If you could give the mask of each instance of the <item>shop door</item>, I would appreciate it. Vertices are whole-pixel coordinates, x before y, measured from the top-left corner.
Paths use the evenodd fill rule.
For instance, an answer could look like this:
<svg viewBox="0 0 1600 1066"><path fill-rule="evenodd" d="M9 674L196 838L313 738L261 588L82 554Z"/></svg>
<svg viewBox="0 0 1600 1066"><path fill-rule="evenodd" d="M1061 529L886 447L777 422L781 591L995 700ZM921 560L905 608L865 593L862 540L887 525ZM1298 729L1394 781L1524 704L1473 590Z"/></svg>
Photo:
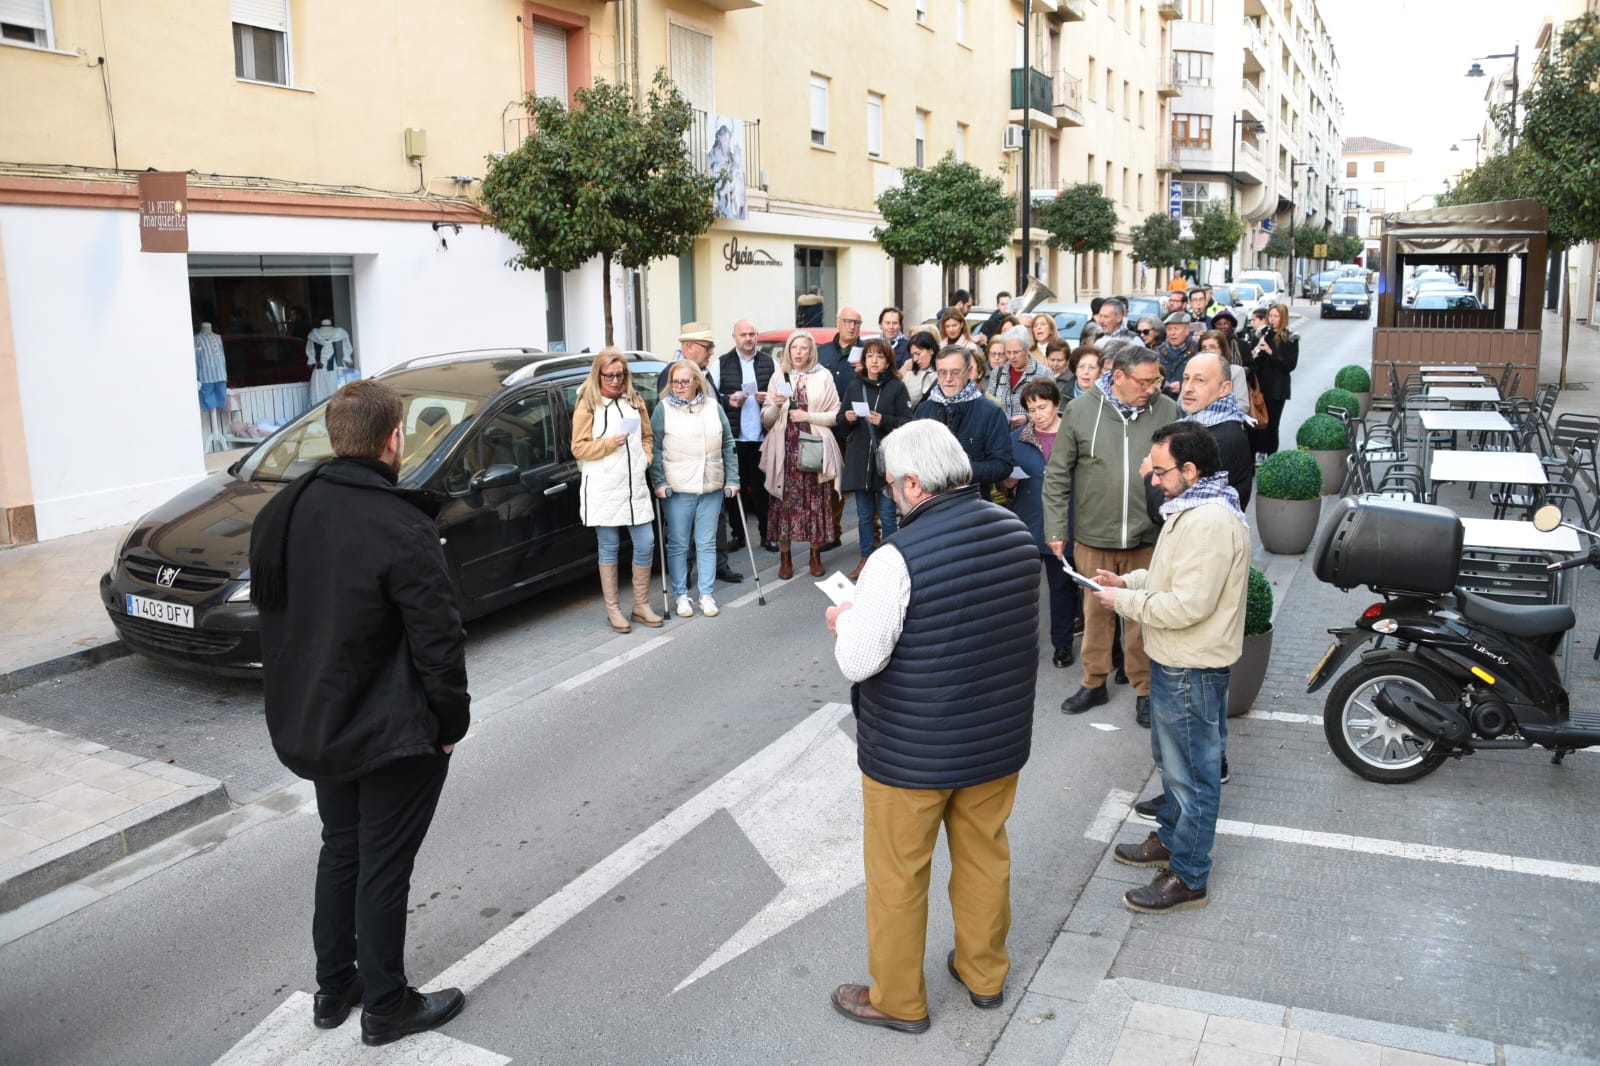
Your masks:
<svg viewBox="0 0 1600 1066"><path fill-rule="evenodd" d="M449 556L457 563L462 596L469 603L478 603L521 588L572 565L576 539L578 490L576 463L565 459L557 431L559 422L551 393L544 388L516 398L487 415L451 462L444 483L451 499L439 517ZM472 485L474 475L502 464L518 467L519 478L509 485L478 489Z"/></svg>

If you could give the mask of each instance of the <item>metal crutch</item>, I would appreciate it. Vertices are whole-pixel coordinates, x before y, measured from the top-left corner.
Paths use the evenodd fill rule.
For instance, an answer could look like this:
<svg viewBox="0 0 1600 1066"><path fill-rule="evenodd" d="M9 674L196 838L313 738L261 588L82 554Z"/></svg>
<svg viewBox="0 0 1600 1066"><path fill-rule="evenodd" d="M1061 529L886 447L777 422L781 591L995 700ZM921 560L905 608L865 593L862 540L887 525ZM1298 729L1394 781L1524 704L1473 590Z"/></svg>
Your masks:
<svg viewBox="0 0 1600 1066"><path fill-rule="evenodd" d="M661 500L653 498L655 517L658 552L661 569L661 577L663 597L663 617L670 616L668 578L665 551L665 544L664 525L661 512Z"/></svg>
<svg viewBox="0 0 1600 1066"><path fill-rule="evenodd" d="M752 575L755 582L758 594L758 604L765 607L767 603L764 597L753 551L753 545L748 528L748 522L740 496L736 493L733 499L740 518L746 546L752 568Z"/></svg>

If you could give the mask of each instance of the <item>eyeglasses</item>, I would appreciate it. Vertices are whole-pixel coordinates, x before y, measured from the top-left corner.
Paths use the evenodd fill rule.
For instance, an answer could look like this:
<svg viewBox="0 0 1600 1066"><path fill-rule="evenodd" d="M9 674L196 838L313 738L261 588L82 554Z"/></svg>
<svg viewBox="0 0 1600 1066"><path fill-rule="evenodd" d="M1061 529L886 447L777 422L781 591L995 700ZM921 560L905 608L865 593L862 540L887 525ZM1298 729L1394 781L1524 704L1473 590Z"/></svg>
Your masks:
<svg viewBox="0 0 1600 1066"><path fill-rule="evenodd" d="M694 383L693 379L673 379L670 384L674 388L682 387L686 388L692 386Z"/></svg>
<svg viewBox="0 0 1600 1066"><path fill-rule="evenodd" d="M1180 469L1177 467L1161 468L1152 466L1151 473L1159 478L1163 478L1168 474Z"/></svg>
<svg viewBox="0 0 1600 1066"><path fill-rule="evenodd" d="M1161 332L1154 328L1145 328L1138 331L1143 335L1152 335L1157 334Z"/></svg>
<svg viewBox="0 0 1600 1066"><path fill-rule="evenodd" d="M858 318L841 318L839 321L843 324L850 324L858 326L862 324L862 319Z"/></svg>
<svg viewBox="0 0 1600 1066"><path fill-rule="evenodd" d="M957 369L936 369L936 375L941 379L949 379L953 380L966 377L968 372L965 367Z"/></svg>
<svg viewBox="0 0 1600 1066"><path fill-rule="evenodd" d="M1152 389L1158 387L1164 380L1164 376L1140 377L1142 376L1129 375L1129 379L1144 389Z"/></svg>
<svg viewBox="0 0 1600 1066"><path fill-rule="evenodd" d="M625 381L628 376L627 372L603 372L599 375L602 380L611 381Z"/></svg>

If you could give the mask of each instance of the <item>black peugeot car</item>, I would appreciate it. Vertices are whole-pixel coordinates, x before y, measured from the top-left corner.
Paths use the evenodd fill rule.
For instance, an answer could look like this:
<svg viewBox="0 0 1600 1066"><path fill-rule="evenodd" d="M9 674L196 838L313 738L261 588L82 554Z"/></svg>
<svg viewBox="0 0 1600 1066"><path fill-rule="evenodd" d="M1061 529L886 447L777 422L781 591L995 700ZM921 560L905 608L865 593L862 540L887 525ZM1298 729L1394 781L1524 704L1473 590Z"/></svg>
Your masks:
<svg viewBox="0 0 1600 1066"><path fill-rule="evenodd" d="M410 360L378 375L403 396L406 445L399 483L437 496L439 533L464 618L476 617L592 569L596 538L579 521L578 463L571 453L571 411L594 355L553 355L525 348L443 354ZM140 519L124 538L99 586L103 603L122 640L133 650L160 661L232 676L258 676L261 666L258 618L249 598L248 552L252 523L264 503L283 486L332 456L321 404L284 427L226 470L211 475ZM632 357L636 389L653 405L661 363ZM333 554L346 549L334 537L326 547Z"/></svg>

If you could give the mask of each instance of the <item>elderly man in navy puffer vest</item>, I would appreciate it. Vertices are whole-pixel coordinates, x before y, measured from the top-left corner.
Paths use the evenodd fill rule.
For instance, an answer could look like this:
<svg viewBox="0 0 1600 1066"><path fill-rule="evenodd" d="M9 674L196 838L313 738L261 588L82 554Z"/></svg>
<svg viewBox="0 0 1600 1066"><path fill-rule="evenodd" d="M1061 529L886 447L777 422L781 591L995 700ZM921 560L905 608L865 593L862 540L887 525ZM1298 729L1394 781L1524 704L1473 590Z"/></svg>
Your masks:
<svg viewBox="0 0 1600 1066"><path fill-rule="evenodd" d="M941 823L946 826L952 869L949 888L956 938L945 967L980 1009L1000 1006L1008 967L1010 857L1006 823L1030 748L1038 654L1038 549L1027 527L1010 512L980 497L963 447L945 425L927 420L911 422L883 441L882 456L902 519L899 531L868 558L851 600L828 610L839 668L851 682L863 792L868 966L873 985L843 984L831 994L836 1010L855 1021L912 1034L929 1029L924 964L930 863Z"/></svg>

